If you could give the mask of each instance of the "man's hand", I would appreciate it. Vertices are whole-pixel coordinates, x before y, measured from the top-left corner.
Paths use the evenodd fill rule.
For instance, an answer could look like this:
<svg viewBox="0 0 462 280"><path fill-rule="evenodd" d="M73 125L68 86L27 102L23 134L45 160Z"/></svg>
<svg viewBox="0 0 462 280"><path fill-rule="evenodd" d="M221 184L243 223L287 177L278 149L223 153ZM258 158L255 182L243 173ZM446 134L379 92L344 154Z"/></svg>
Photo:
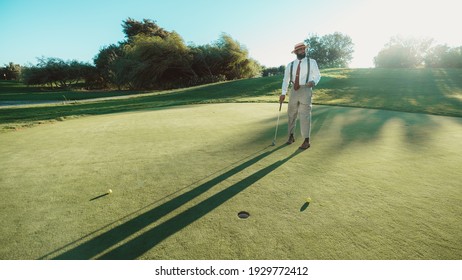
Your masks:
<svg viewBox="0 0 462 280"><path fill-rule="evenodd" d="M313 81L311 81L307 83L307 86L310 88L314 87L315 85Z"/></svg>
<svg viewBox="0 0 462 280"><path fill-rule="evenodd" d="M285 99L285 95L280 95L279 99L279 103L283 103Z"/></svg>

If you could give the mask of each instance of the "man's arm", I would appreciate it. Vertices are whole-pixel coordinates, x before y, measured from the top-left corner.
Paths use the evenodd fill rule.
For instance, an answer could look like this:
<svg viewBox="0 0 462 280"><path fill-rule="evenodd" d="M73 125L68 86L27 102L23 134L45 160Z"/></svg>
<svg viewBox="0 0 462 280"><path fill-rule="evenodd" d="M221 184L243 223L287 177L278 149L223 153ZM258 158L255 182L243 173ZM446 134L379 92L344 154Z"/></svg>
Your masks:
<svg viewBox="0 0 462 280"><path fill-rule="evenodd" d="M309 83L309 86L312 87L318 84L321 78L321 76L316 60L313 59L311 65L310 65L312 70L312 74L311 79Z"/></svg>
<svg viewBox="0 0 462 280"><path fill-rule="evenodd" d="M282 95L286 95L289 86L290 78L290 69L291 63L289 63L286 67L285 69L284 76L282 84Z"/></svg>
<svg viewBox="0 0 462 280"><path fill-rule="evenodd" d="M282 92L279 98L279 103L285 102L284 101L286 96L290 81L291 77L290 76L290 71L291 63L289 63L286 67L285 69L284 76L282 84Z"/></svg>

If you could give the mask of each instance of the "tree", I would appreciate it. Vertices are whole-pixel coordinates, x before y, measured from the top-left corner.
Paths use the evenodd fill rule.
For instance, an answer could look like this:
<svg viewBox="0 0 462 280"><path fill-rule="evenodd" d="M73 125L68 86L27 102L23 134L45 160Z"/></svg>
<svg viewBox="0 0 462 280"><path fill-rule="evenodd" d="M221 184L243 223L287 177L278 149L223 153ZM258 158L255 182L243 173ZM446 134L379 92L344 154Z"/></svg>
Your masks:
<svg viewBox="0 0 462 280"><path fill-rule="evenodd" d="M406 47L395 45L381 50L378 55L374 59L374 63L376 67L383 68L411 68L416 67L420 63L410 49Z"/></svg>
<svg viewBox="0 0 462 280"><path fill-rule="evenodd" d="M462 46L458 47L452 48L443 56L442 61L443 59L443 64L445 67L456 68L462 68Z"/></svg>
<svg viewBox="0 0 462 280"><path fill-rule="evenodd" d="M118 60L123 57L123 50L121 45L112 44L106 47L103 47L95 57L93 60L101 80L101 84L103 87L107 87L111 85L116 85L120 90L124 83L124 82L118 72Z"/></svg>
<svg viewBox="0 0 462 280"><path fill-rule="evenodd" d="M191 66L191 57L188 49L180 36L173 31L168 37L164 38L153 36L138 35L132 38L132 42L124 46L124 58L131 62L128 76L132 84L136 88L142 88L144 89L161 87L163 85L170 84L182 78L192 77L196 75Z"/></svg>
<svg viewBox="0 0 462 280"><path fill-rule="evenodd" d="M226 80L255 77L261 73L261 66L254 60L248 57L248 50L225 33L214 43L202 46L187 46L179 34L167 31L157 25L154 21L145 19L141 22L128 18L122 25L127 40L101 49L98 55L94 58L94 62L106 86L115 85L120 89L126 87L139 89L168 88L180 87Z"/></svg>
<svg viewBox="0 0 462 280"><path fill-rule="evenodd" d="M170 35L170 33L157 25L153 20L145 19L141 22L135 20L131 18L126 19L128 20L123 21L122 25L124 34L129 41L133 39L136 35L143 35L149 37L159 37L164 39Z"/></svg>
<svg viewBox="0 0 462 280"><path fill-rule="evenodd" d="M159 88L171 88L218 81L254 77L260 73L261 67L256 61L248 57L248 51L236 41L224 33L217 41L210 45L187 47L180 35L172 31L167 37L163 38L159 36L148 36L141 34L132 37L131 41L125 44L123 48L123 58L126 60L124 66L130 68L125 74L125 78L129 79L131 87L140 89Z"/></svg>
<svg viewBox="0 0 462 280"><path fill-rule="evenodd" d="M451 48L446 45L439 45L430 49L424 59L425 67L437 68L441 67L445 67L445 58L449 52Z"/></svg>
<svg viewBox="0 0 462 280"><path fill-rule="evenodd" d="M376 67L389 68L412 68L422 66L425 58L433 42L433 39L421 39L410 37L394 36L390 40L374 59L374 63Z"/></svg>
<svg viewBox="0 0 462 280"><path fill-rule="evenodd" d="M265 77L279 75L283 75L285 70L285 66L282 65L278 67L268 67L270 68L263 67L262 72L262 76Z"/></svg>
<svg viewBox="0 0 462 280"><path fill-rule="evenodd" d="M308 53L309 57L316 60L320 68L341 68L348 67L349 62L352 60L352 55L354 51L354 45L351 38L347 35L338 32L334 32L336 33L325 35L321 37L317 35L312 35L304 41L309 45Z"/></svg>
<svg viewBox="0 0 462 280"><path fill-rule="evenodd" d="M261 66L253 59L249 58L247 49L236 41L226 34L222 34L212 47L215 51L217 55L214 57L219 60L215 62L218 73L225 76L229 80L255 77L261 73Z"/></svg>
<svg viewBox="0 0 462 280"><path fill-rule="evenodd" d="M429 50L425 58L425 67L440 68L444 67L447 68L462 68L462 46L458 47L452 48L446 45L437 45Z"/></svg>
<svg viewBox="0 0 462 280"><path fill-rule="evenodd" d="M193 58L192 62L192 66L195 72L200 76L213 76L218 74L217 67L221 58L218 48L214 47L210 45L203 45L201 46L190 46L190 52Z"/></svg>
<svg viewBox="0 0 462 280"><path fill-rule="evenodd" d="M19 64L15 64L12 62L8 63L10 64L4 64L6 65L2 68L0 68L1 79L12 80L17 80L20 78L21 72L21 67Z"/></svg>
<svg viewBox="0 0 462 280"><path fill-rule="evenodd" d="M34 66L24 67L22 75L23 82L27 85L46 85L60 87L67 87L74 85L83 80L88 81L94 79L95 67L87 63L80 62L75 60L67 61L57 58L47 58L43 57L38 59L39 60L38 64Z"/></svg>

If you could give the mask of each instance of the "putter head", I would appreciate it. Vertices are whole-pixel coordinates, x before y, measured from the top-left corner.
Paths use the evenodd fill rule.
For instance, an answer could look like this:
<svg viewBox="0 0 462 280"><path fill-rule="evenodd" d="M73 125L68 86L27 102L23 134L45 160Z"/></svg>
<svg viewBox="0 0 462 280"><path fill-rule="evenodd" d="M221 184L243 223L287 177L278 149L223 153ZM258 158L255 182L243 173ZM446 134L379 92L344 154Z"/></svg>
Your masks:
<svg viewBox="0 0 462 280"><path fill-rule="evenodd" d="M275 141L273 139L271 146L275 146Z"/></svg>

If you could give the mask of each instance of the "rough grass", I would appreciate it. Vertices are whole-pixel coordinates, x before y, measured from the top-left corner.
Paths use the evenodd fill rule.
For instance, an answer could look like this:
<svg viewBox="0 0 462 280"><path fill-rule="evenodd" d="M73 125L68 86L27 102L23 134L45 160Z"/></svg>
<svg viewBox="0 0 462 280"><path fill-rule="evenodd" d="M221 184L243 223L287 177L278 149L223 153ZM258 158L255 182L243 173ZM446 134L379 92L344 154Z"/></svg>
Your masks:
<svg viewBox="0 0 462 280"><path fill-rule="evenodd" d="M212 103L255 102L274 101L277 97L277 88L280 83L280 77L253 79L234 81L184 89L127 96L125 98L117 97L107 98L103 100L77 101L66 102L58 104L5 107L0 107L0 127L4 130L18 129L24 127L28 127L44 123L66 120L66 119L93 115L99 115L137 110L150 110L154 108L161 108L171 106L194 104Z"/></svg>
<svg viewBox="0 0 462 280"><path fill-rule="evenodd" d="M323 72L322 82L316 93L316 103L321 104L336 105L369 108L376 108L401 111L453 116L462 116L462 70L458 69L331 69Z"/></svg>
<svg viewBox="0 0 462 280"><path fill-rule="evenodd" d="M80 90L63 89L55 88L32 86L26 86L17 81L8 81L0 80L0 104L5 103L12 102L12 103L16 102L20 104L30 102L30 103L51 102L61 102L100 98L104 98L118 96L126 96L143 93L143 91L133 91L99 90L91 91L82 89Z"/></svg>
<svg viewBox="0 0 462 280"><path fill-rule="evenodd" d="M1 210L0 229L0 259L256 259L461 259L462 193L460 186L462 122L459 118L353 108L315 106L313 114L313 147L300 153L296 148L301 139L291 146L284 146L287 119L283 113L276 147L270 147L276 121L277 104L204 104L89 117L7 133L0 134L0 184ZM246 220L238 220L237 213L242 210L250 211L251 217ZM307 196L313 198L310 204L304 203ZM104 195L109 188L114 192L110 195Z"/></svg>
<svg viewBox="0 0 462 280"><path fill-rule="evenodd" d="M5 81L0 82L0 100L7 101L24 100L51 100L60 101L60 104L10 107L0 107L0 130L6 130L17 129L47 122L60 121L77 117L158 108L169 106L204 103L265 102L277 102L281 84L282 76L233 81L177 90L147 93L131 92L66 92L67 102L63 102L63 92L59 91L43 93L34 88L29 88L16 84L12 85ZM335 105L368 108L375 108L408 112L412 112L462 117L462 70L457 69L328 69L321 72L323 76L320 83L315 92L314 103L324 105ZM86 101L82 99L115 95L112 99Z"/></svg>

